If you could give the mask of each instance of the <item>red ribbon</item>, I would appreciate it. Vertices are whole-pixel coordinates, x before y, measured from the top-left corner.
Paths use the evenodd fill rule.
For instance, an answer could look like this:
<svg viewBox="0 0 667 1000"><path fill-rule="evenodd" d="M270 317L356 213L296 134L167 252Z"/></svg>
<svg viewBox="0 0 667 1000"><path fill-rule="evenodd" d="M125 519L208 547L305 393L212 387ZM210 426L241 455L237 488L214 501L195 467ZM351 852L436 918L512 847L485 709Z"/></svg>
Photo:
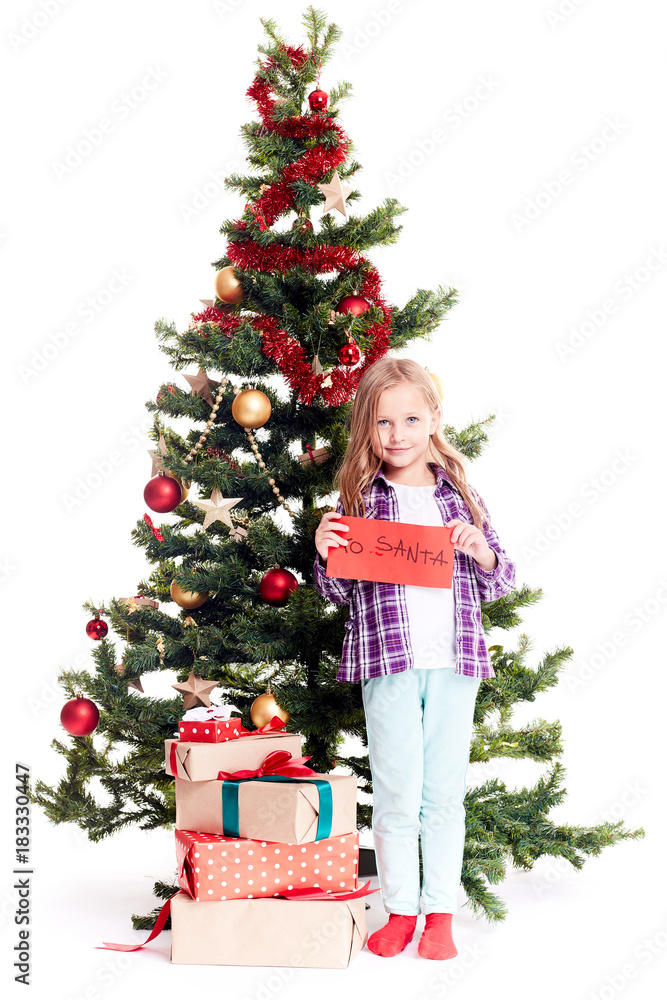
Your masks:
<svg viewBox="0 0 667 1000"><path fill-rule="evenodd" d="M177 776L177 764L176 749L180 740L174 740L171 745L170 750L170 770L173 776Z"/></svg>
<svg viewBox="0 0 667 1000"><path fill-rule="evenodd" d="M104 942L102 946L95 946L102 950L111 950L127 952L132 952L141 949L158 935L163 929L170 912L170 906L172 899L179 894L190 895L181 889L166 901L161 909L154 926L148 938L142 944L136 945L130 945L115 943Z"/></svg>
<svg viewBox="0 0 667 1000"><path fill-rule="evenodd" d="M356 890L336 892L328 892L316 887L307 887L283 890L280 895L286 898L297 900L301 899L322 900L327 900L332 899L340 901L344 901L348 899L360 898L378 891L380 887L374 889L370 889L370 878L365 884Z"/></svg>
<svg viewBox="0 0 667 1000"><path fill-rule="evenodd" d="M316 464L316 460L314 458L312 453L313 451L313 446L309 444L306 444L305 447L309 457L312 463Z"/></svg>
<svg viewBox="0 0 667 1000"><path fill-rule="evenodd" d="M151 517L146 513L144 515L144 519L151 529L152 533L159 542L163 542L164 538L161 533L158 529L154 527Z"/></svg>
<svg viewBox="0 0 667 1000"><path fill-rule="evenodd" d="M363 897L379 890L379 886L375 889L370 889L370 878L365 884L356 890L337 892L326 892L316 887L308 888L284 889L276 898L282 897L293 900L334 900L341 901ZM148 938L143 943L136 945L104 942L102 946L95 946L101 950L112 950L126 952L133 952L142 949L156 937L163 929L169 914L171 901L179 894L190 895L186 890L181 889L167 900L160 911L155 924ZM230 898L227 902L233 902Z"/></svg>
<svg viewBox="0 0 667 1000"><path fill-rule="evenodd" d="M258 205L247 203L244 207L246 211L250 208L261 231L268 229L262 212Z"/></svg>
<svg viewBox="0 0 667 1000"><path fill-rule="evenodd" d="M284 750L276 750L268 754L260 766L254 770L240 770L235 772L219 771L217 780L240 779L249 779L266 775L301 776L310 776L316 774L314 770L303 763L307 760L312 758L310 756L293 758L291 752Z"/></svg>
<svg viewBox="0 0 667 1000"><path fill-rule="evenodd" d="M246 736L253 736L262 733L268 733L282 729L284 729L286 723L277 716L273 716L270 722L255 730L247 730L241 727L241 731L239 734L239 738Z"/></svg>

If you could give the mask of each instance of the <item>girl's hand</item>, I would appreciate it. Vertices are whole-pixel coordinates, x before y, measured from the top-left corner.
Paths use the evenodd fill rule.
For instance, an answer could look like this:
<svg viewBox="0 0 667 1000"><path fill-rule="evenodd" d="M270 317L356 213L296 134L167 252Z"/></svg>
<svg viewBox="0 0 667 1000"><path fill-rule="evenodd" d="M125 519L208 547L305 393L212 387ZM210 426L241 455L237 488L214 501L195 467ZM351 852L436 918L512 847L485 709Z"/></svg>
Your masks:
<svg viewBox="0 0 667 1000"><path fill-rule="evenodd" d="M340 512L326 512L322 517L315 533L315 544L322 561L326 563L329 547L337 547L341 545L347 545L348 541L337 532L349 530L349 526L342 524L336 525L331 523L333 519L339 518L343 516Z"/></svg>
<svg viewBox="0 0 667 1000"><path fill-rule="evenodd" d="M448 521L445 527L453 526L451 537L455 548L469 555L486 571L492 571L497 565L497 557L495 552L488 544L482 531L470 523L457 519Z"/></svg>

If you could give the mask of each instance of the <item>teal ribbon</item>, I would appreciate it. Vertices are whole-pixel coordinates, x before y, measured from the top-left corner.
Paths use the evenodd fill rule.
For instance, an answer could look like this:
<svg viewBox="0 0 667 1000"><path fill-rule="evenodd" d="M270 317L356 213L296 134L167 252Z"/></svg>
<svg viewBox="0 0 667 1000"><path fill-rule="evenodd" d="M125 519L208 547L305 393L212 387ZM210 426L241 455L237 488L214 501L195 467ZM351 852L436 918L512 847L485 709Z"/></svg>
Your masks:
<svg viewBox="0 0 667 1000"><path fill-rule="evenodd" d="M313 784L318 788L319 796L319 811L316 835L315 840L327 839L331 834L333 815L333 800L331 783L322 779L312 779L304 777L293 777L277 775L265 775L257 777L242 779L222 779L222 801L223 835L239 838L239 784L243 781L288 782L307 782Z"/></svg>

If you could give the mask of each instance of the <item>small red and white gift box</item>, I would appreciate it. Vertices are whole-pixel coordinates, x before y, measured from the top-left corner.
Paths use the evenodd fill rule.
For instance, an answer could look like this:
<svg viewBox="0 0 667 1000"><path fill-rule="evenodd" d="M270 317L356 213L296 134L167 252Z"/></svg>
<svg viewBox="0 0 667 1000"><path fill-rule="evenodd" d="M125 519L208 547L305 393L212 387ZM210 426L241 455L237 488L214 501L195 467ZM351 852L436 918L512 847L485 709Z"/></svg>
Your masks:
<svg viewBox="0 0 667 1000"><path fill-rule="evenodd" d="M182 719L179 723L179 738L186 742L205 742L218 743L238 738L244 730L240 719L233 718L225 721L213 720L202 722L189 722Z"/></svg>
<svg viewBox="0 0 667 1000"><path fill-rule="evenodd" d="M341 892L358 889L358 832L301 844L235 838L177 829L175 833L179 883L195 900L206 901L275 897L287 888L318 887L324 891Z"/></svg>
<svg viewBox="0 0 667 1000"><path fill-rule="evenodd" d="M239 717L230 717L230 712L235 706L224 706L220 708L212 706L208 708L203 707L189 710L180 721L178 725L179 739L185 742L198 742L219 743L238 738L245 730Z"/></svg>

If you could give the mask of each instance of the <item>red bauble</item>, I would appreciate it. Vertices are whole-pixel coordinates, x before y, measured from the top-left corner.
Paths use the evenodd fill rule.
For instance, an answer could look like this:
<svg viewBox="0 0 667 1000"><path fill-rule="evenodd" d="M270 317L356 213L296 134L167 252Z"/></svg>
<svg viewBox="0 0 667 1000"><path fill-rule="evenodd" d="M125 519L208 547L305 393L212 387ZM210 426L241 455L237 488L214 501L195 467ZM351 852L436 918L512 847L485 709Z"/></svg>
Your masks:
<svg viewBox="0 0 667 1000"><path fill-rule="evenodd" d="M265 602L274 606L282 606L286 604L291 591L298 588L298 582L296 578L290 571L280 568L273 568L266 572L262 578L259 589L260 596Z"/></svg>
<svg viewBox="0 0 667 1000"><path fill-rule="evenodd" d="M356 342L352 341L345 344L341 347L338 353L338 358L341 365L352 366L358 363L361 355L360 350Z"/></svg>
<svg viewBox="0 0 667 1000"><path fill-rule="evenodd" d="M92 639L99 640L105 637L108 632L108 625L98 616L88 622L86 626L86 634Z"/></svg>
<svg viewBox="0 0 667 1000"><path fill-rule="evenodd" d="M312 111L321 111L326 108L328 101L328 94L319 88L311 92L308 96L309 105Z"/></svg>
<svg viewBox="0 0 667 1000"><path fill-rule="evenodd" d="M71 736L84 736L90 734L97 727L99 720L99 711L94 702L89 699L78 696L65 704L61 711L60 718L62 725Z"/></svg>
<svg viewBox="0 0 667 1000"><path fill-rule="evenodd" d="M356 316L362 316L370 307L370 303L365 299L359 296L351 295L343 298L338 304L335 311L345 314L350 314Z"/></svg>
<svg viewBox="0 0 667 1000"><path fill-rule="evenodd" d="M176 479L167 475L158 475L148 482L144 491L144 501L153 511L164 513L171 512L181 503L182 491L181 483Z"/></svg>

